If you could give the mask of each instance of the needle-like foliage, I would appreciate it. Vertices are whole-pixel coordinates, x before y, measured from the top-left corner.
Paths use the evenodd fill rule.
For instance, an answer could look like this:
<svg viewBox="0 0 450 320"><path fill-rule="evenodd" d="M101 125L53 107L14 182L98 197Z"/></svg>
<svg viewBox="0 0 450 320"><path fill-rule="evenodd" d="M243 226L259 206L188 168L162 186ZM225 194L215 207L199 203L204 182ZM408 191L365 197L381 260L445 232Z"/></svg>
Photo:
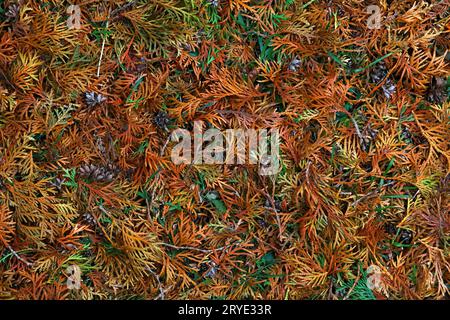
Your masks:
<svg viewBox="0 0 450 320"><path fill-rule="evenodd" d="M387 1L337 0L196 0L68 1L0 0L0 298L18 299L438 299L450 296L450 144L449 59L450 5L448 1L400 0ZM173 163L170 156L174 144L169 135L175 129L192 130L195 121L202 121L205 128L230 129L279 129L281 170L274 176L260 176L255 165L190 165ZM369 28L367 5L376 4L382 14L379 28ZM80 288L68 286L68 270L75 265L81 271ZM79 28L70 28L70 5L79 5ZM377 286L371 286L374 268L377 272Z"/></svg>

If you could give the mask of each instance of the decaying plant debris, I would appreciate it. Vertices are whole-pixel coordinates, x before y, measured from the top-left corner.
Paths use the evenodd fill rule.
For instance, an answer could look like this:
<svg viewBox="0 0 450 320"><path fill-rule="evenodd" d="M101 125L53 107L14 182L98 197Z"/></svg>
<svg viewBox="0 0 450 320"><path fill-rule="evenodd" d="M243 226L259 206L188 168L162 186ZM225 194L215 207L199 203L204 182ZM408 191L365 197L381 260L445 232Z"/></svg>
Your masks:
<svg viewBox="0 0 450 320"><path fill-rule="evenodd" d="M450 278L450 248L449 185L450 180L449 47L449 1L245 0L60 1L0 0L0 298L11 299L415 299L448 297ZM281 171L275 176L261 176L252 165L175 165L170 158L170 131L179 128L190 130L195 120L224 131L229 128L277 128L281 136ZM382 14L380 29L367 28L367 5L378 4ZM67 27L69 5L80 5L80 29ZM67 285L71 265L81 268L81 287L77 290ZM375 289L367 283L375 269L382 282Z"/></svg>

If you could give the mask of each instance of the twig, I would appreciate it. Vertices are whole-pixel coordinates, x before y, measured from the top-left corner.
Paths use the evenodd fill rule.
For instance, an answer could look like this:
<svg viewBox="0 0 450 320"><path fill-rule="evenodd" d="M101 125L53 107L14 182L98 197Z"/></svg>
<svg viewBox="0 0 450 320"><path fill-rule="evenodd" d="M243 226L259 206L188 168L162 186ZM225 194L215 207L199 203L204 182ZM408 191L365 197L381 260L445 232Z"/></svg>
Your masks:
<svg viewBox="0 0 450 320"><path fill-rule="evenodd" d="M317 0L310 0L310 1L302 6L302 9L306 9L309 5L316 1Z"/></svg>
<svg viewBox="0 0 450 320"><path fill-rule="evenodd" d="M150 222L152 220L151 217L150 204L146 196L145 200L146 204L147 217ZM154 199L152 195L152 199L151 199L153 203L153 199Z"/></svg>
<svg viewBox="0 0 450 320"><path fill-rule="evenodd" d="M113 243L112 239L107 235L106 230L105 230L97 217L96 218L94 214L92 211L92 215L94 218L95 224L100 228L103 234L111 244ZM102 204L99 204L98 207L102 213L103 213L108 216L109 214L109 212L104 208Z"/></svg>
<svg viewBox="0 0 450 320"><path fill-rule="evenodd" d="M282 227L281 222L281 220L279 214L277 210L274 202L273 197L270 197L264 186L264 190L262 192L268 200L270 202L272 211L275 213L276 219L278 225L279 235L279 240L283 242L283 236L281 228Z"/></svg>
<svg viewBox="0 0 450 320"><path fill-rule="evenodd" d="M213 249L202 249L194 247L188 246L178 246L166 243L158 243L161 245L171 248L179 250L192 250L201 252L206 253L214 253L212 252L223 250L228 248L239 242L239 241L232 244L217 248Z"/></svg>
<svg viewBox="0 0 450 320"><path fill-rule="evenodd" d="M16 258L24 263L29 267L31 267L33 264L27 261L18 255L18 253L9 245L7 245L7 247Z"/></svg>
<svg viewBox="0 0 450 320"><path fill-rule="evenodd" d="M100 56L98 64L97 73L97 77L101 76L100 75L100 70L102 59L104 53L104 49L106 40L106 37L103 37L102 45L101 50ZM106 29L108 28L109 24L109 18L106 23Z"/></svg>
<svg viewBox="0 0 450 320"><path fill-rule="evenodd" d="M327 298L329 300L338 300L337 295L333 293L333 289L334 285L332 281L330 281Z"/></svg>
<svg viewBox="0 0 450 320"><path fill-rule="evenodd" d="M109 212L104 208L102 204L99 204L98 207L104 214L109 215Z"/></svg>
<svg viewBox="0 0 450 320"><path fill-rule="evenodd" d="M154 298L154 300L164 300L165 292L165 290L164 290L161 282L159 277L154 271L149 268L146 268L146 270L150 272L155 278L156 279L158 284L158 288L160 293L157 297Z"/></svg>
<svg viewBox="0 0 450 320"><path fill-rule="evenodd" d="M165 149L166 149L169 142L170 142L171 136L170 134L169 136L166 140L162 148L161 147L160 156L162 157L164 155Z"/></svg>
<svg viewBox="0 0 450 320"><path fill-rule="evenodd" d="M376 197L378 195L378 191L372 191L367 194L356 200L351 204L351 206L355 206L360 202L366 199Z"/></svg>
<svg viewBox="0 0 450 320"><path fill-rule="evenodd" d="M364 137L362 135L358 125L355 119L350 115L349 116L354 125L356 132L356 133L359 138L361 142L364 142Z"/></svg>
<svg viewBox="0 0 450 320"><path fill-rule="evenodd" d="M357 276L354 282L354 283L343 299L343 300L347 300L354 289L360 278L360 271L358 267L358 271Z"/></svg>
<svg viewBox="0 0 450 320"><path fill-rule="evenodd" d="M275 214L279 232L279 239L281 242L285 242L282 240L286 237L283 236L282 230L282 226L280 217L275 205L274 199L275 187L275 180L272 180L272 196L270 196L267 190L267 186L264 186L264 188L261 192L266 198L270 203L272 208L271 208ZM264 185L264 183L260 175L259 178L260 182Z"/></svg>
<svg viewBox="0 0 450 320"><path fill-rule="evenodd" d="M10 81L5 73L1 67L0 68L0 76L2 76L6 82L13 90L17 90L16 86L10 82Z"/></svg>
<svg viewBox="0 0 450 320"><path fill-rule="evenodd" d="M392 185L396 183L394 181L390 181L392 182L387 183L380 187L379 187L374 191L372 191L358 199L354 201L351 205L351 206L355 206L356 205L360 202L366 199L374 197L378 195L381 189Z"/></svg>
<svg viewBox="0 0 450 320"><path fill-rule="evenodd" d="M122 6L115 9L111 12L111 18L115 18L115 16L129 9L134 5L136 1L134 0Z"/></svg>

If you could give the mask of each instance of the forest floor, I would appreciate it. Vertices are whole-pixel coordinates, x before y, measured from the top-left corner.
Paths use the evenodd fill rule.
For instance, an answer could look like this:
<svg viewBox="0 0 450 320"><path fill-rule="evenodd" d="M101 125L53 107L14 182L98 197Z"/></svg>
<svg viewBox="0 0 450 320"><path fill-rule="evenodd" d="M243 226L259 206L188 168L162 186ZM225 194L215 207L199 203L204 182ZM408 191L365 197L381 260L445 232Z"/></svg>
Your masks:
<svg viewBox="0 0 450 320"><path fill-rule="evenodd" d="M70 1L0 0L0 299L441 299L449 296L450 284L450 132L449 1L397 0L196 0ZM257 138L259 145L270 146L270 158L246 140L233 140L245 157L233 158L229 134L271 133Z"/></svg>

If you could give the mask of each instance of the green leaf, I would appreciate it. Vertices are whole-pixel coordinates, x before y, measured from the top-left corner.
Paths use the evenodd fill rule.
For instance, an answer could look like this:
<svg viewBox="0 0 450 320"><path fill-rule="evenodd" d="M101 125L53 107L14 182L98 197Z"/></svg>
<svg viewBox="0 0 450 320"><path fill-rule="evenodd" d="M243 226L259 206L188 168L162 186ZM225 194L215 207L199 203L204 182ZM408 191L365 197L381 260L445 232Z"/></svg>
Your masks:
<svg viewBox="0 0 450 320"><path fill-rule="evenodd" d="M344 67L345 67L345 63L341 61L339 57L338 57L334 54L332 52L328 52L328 54L335 62Z"/></svg>
<svg viewBox="0 0 450 320"><path fill-rule="evenodd" d="M357 69L352 72L357 73L358 73L363 71L369 68L370 68L383 60L388 57L397 52L391 52L377 59L365 67Z"/></svg>
<svg viewBox="0 0 450 320"><path fill-rule="evenodd" d="M224 213L228 210L227 209L225 205L221 200L217 199L212 199L214 200L210 200L211 202L219 213L223 214Z"/></svg>
<svg viewBox="0 0 450 320"><path fill-rule="evenodd" d="M67 181L63 182L63 185L65 185L69 187L76 188L78 187L78 184L75 179L76 173L76 168L68 169L63 168L64 173L63 176L64 177L69 179L69 181Z"/></svg>
<svg viewBox="0 0 450 320"><path fill-rule="evenodd" d="M383 195L382 198L389 199L389 198L400 199L409 199L411 196L408 194L392 194L390 195Z"/></svg>

